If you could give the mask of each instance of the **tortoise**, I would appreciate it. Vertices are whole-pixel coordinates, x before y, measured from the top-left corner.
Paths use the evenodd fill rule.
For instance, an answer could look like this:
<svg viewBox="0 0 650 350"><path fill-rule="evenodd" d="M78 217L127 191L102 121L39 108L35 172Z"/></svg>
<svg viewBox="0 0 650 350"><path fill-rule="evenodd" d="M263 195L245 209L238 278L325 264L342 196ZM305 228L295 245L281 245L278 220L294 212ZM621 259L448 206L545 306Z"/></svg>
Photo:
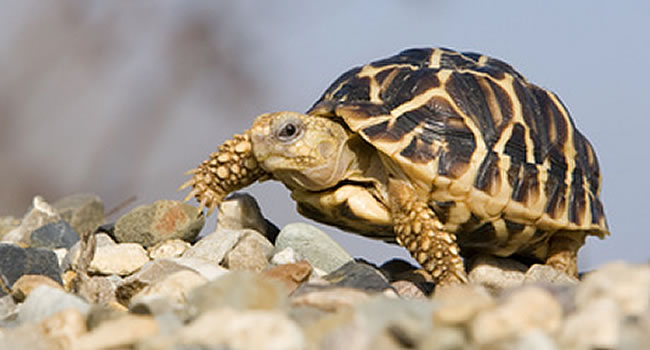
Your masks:
<svg viewBox="0 0 650 350"><path fill-rule="evenodd" d="M211 213L227 194L256 182L271 179L279 180L289 189L300 214L317 221L405 247L439 285L468 282L463 260L480 253L503 257L516 256L528 261L544 263L571 275L577 275L577 252L589 234L604 238L609 232L599 195L601 179L597 157L589 141L577 130L567 109L555 94L531 83L506 62L484 55L441 48L416 48L346 71L333 83L306 113L282 112L264 114L256 118L251 128L227 141L201 165L187 173L194 176L180 188L193 187L186 200L194 196Z"/></svg>

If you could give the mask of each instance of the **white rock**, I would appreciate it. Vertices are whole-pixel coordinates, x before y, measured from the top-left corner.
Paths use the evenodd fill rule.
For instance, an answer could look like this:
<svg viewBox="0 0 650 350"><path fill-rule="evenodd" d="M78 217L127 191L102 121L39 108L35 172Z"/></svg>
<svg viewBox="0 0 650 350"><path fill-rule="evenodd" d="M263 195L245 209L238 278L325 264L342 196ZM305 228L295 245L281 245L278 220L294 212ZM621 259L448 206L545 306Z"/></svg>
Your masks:
<svg viewBox="0 0 650 350"><path fill-rule="evenodd" d="M143 266L149 259L144 249L141 245L134 243L123 243L117 244L98 245L89 267L89 272L105 274L114 274L124 276L131 274Z"/></svg>
<svg viewBox="0 0 650 350"><path fill-rule="evenodd" d="M148 253L149 257L153 260L157 259L170 258L174 258L182 256L183 253L188 250L191 246L190 244L180 239L174 239L170 240L164 241L153 246L148 249Z"/></svg>

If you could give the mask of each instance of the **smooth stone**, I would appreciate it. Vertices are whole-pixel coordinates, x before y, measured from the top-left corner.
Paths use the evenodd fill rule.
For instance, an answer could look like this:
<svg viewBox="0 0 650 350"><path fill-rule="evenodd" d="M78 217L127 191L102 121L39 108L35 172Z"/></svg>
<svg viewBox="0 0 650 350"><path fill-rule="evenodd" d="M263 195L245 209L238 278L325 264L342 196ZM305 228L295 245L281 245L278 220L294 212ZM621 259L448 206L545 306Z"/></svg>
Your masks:
<svg viewBox="0 0 650 350"><path fill-rule="evenodd" d="M566 285L576 285L580 282L577 278L568 275L550 266L541 264L533 264L526 272L524 278L524 284L535 283L544 283Z"/></svg>
<svg viewBox="0 0 650 350"><path fill-rule="evenodd" d="M582 309L585 305L589 305L592 300L604 297L609 297L616 301L618 306L625 316L640 317L650 311L650 265L632 265L621 262L616 262L604 265L599 269L586 275L576 292L576 305L578 309Z"/></svg>
<svg viewBox="0 0 650 350"><path fill-rule="evenodd" d="M4 217L0 217L0 239L2 239L4 235L15 228L16 228L20 225L21 221L19 219L15 218L12 216L2 216Z"/></svg>
<svg viewBox="0 0 650 350"><path fill-rule="evenodd" d="M239 241L246 233L256 231L248 230L217 229L215 232L203 237L184 253L182 257L191 258L199 258L204 260L213 262L216 265L220 264L224 260L225 256Z"/></svg>
<svg viewBox="0 0 650 350"><path fill-rule="evenodd" d="M306 261L302 261L297 263L287 264L277 266L263 272L264 275L281 281L291 294L301 284L307 281L312 271L311 265Z"/></svg>
<svg viewBox="0 0 650 350"><path fill-rule="evenodd" d="M271 264L276 265L290 264L294 264L306 259L290 247L286 247L280 251L275 251L273 255L270 260Z"/></svg>
<svg viewBox="0 0 650 350"><path fill-rule="evenodd" d="M43 285L53 288L63 290L62 285L50 278L42 275L23 275L13 284L12 289L12 296L16 302L23 302L29 295L32 291L39 287Z"/></svg>
<svg viewBox="0 0 650 350"><path fill-rule="evenodd" d="M500 258L489 255L479 255L471 259L468 278L471 283L481 285L487 288L492 293L497 294L503 290L520 286L524 283L527 266L515 260L504 258Z"/></svg>
<svg viewBox="0 0 650 350"><path fill-rule="evenodd" d="M21 306L18 316L19 323L32 322L37 322L66 309L75 309L85 315L88 311L90 307L84 300L76 296L67 293L60 289L42 285L31 292L24 302Z"/></svg>
<svg viewBox="0 0 650 350"><path fill-rule="evenodd" d="M224 266L231 270L247 270L257 272L261 272L268 267L270 259L273 253L274 247L268 239L258 232L250 230L243 235L237 243L226 255L224 261Z"/></svg>
<svg viewBox="0 0 650 350"><path fill-rule="evenodd" d="M189 242L193 241L203 227L205 220L203 215L199 215L197 208L183 202L168 200L159 200L149 205L137 207L125 215L119 218L115 225L114 234L118 243L138 243L145 247L149 247L166 240L178 238Z"/></svg>
<svg viewBox="0 0 650 350"><path fill-rule="evenodd" d="M192 289L201 285L205 284L208 280L196 272L189 270L181 270L170 275L143 288L131 298L129 308L132 310L146 310L146 312L156 314L160 309L156 306L160 303L151 302L160 299L164 299L166 303L171 308L164 307L164 312L174 309L182 309L187 301L186 297Z"/></svg>
<svg viewBox="0 0 650 350"><path fill-rule="evenodd" d="M94 273L99 273L107 275L114 274L124 276L131 274L143 266L149 259L144 249L141 245L134 243L122 243L118 244L97 246L94 257L91 262L88 271Z"/></svg>
<svg viewBox="0 0 650 350"><path fill-rule="evenodd" d="M326 287L316 288L313 286L306 287L303 285L294 292L291 297L291 304L294 306L307 306L316 308L324 311L333 312L351 307L369 299L371 295L361 290L352 288L336 287Z"/></svg>
<svg viewBox="0 0 650 350"><path fill-rule="evenodd" d="M480 313L495 306L497 302L484 287L468 284L466 285L456 285L448 286L436 290L433 300L439 304L439 308L435 311L433 320L438 324L453 326L465 324L469 322Z"/></svg>
<svg viewBox="0 0 650 350"><path fill-rule="evenodd" d="M7 294L4 290L10 290L15 282L23 275L41 275L46 276L61 284L62 284L57 256L50 250L43 248L22 248L12 244L0 243L0 273L2 288L0 288L0 296Z"/></svg>
<svg viewBox="0 0 650 350"><path fill-rule="evenodd" d="M128 314L120 318L106 321L102 323L90 332L85 334L73 341L71 348L77 350L116 349L133 349L137 343L149 337L151 337L159 333L159 327L156 321L150 316L134 315Z"/></svg>
<svg viewBox="0 0 650 350"><path fill-rule="evenodd" d="M313 267L323 270L327 273L331 273L353 259L343 248L330 237L322 231L314 226L303 223L293 223L285 226L279 233L275 243L275 251L278 252L288 247L290 247L310 262Z"/></svg>
<svg viewBox="0 0 650 350"><path fill-rule="evenodd" d="M61 220L60 216L53 207L49 204L40 196L35 196L33 200L32 206L28 212L22 218L20 225L7 232L2 238L3 242L22 244L28 246L30 245L30 236L33 231L49 223L57 222Z"/></svg>
<svg viewBox="0 0 650 350"><path fill-rule="evenodd" d="M190 309L190 314L197 315L201 314L209 310L225 308L230 308L240 310L246 310L250 309L263 310L286 309L288 305L287 291L282 282L247 271L234 271L219 278L194 289L188 296L188 306Z"/></svg>
<svg viewBox="0 0 650 350"><path fill-rule="evenodd" d="M470 333L473 339L479 347L483 347L516 337L516 335L535 329L539 329L551 334L557 331L561 327L563 313L561 305L556 301L551 294L542 288L531 286L526 286L512 292L502 304L480 313L470 322Z"/></svg>
<svg viewBox="0 0 650 350"><path fill-rule="evenodd" d="M184 252L188 250L191 246L189 243L179 239L173 239L157 243L157 244L147 249L149 257L153 260L158 259L170 258L174 258L182 256Z"/></svg>
<svg viewBox="0 0 650 350"><path fill-rule="evenodd" d="M57 222L47 224L39 228L32 232L30 238L32 247L40 247L52 249L61 248L71 248L80 238L78 233L65 221L62 220Z"/></svg>
<svg viewBox="0 0 650 350"><path fill-rule="evenodd" d="M377 269L365 263L350 261L331 273L323 277L326 280L330 282L333 286L340 287L355 288L370 292L381 292L392 287L384 275Z"/></svg>
<svg viewBox="0 0 650 350"><path fill-rule="evenodd" d="M278 311L266 310L235 310L226 308L208 311L204 313L180 331L176 337L176 349L187 349L186 345L194 348L209 349L252 349L287 350L301 350L306 348L306 342L301 328L284 314Z"/></svg>
<svg viewBox="0 0 650 350"><path fill-rule="evenodd" d="M558 337L561 348L572 349L616 349L620 339L620 326L622 318L622 311L617 304L615 299L608 297L601 297L596 299L590 299L587 304L576 312L569 315L566 319Z"/></svg>
<svg viewBox="0 0 650 350"><path fill-rule="evenodd" d="M80 235L86 232L94 232L99 226L103 225L105 220L104 213L104 206L100 197L94 194L88 193L81 193L64 197L53 203L53 206L64 220L70 224L76 232Z"/></svg>
<svg viewBox="0 0 650 350"><path fill-rule="evenodd" d="M264 235L270 242L274 242L280 230L269 221L263 217L259 206L254 197L247 193L236 192L228 196L219 206L219 214L217 220L217 229L229 229L233 230L252 229Z"/></svg>

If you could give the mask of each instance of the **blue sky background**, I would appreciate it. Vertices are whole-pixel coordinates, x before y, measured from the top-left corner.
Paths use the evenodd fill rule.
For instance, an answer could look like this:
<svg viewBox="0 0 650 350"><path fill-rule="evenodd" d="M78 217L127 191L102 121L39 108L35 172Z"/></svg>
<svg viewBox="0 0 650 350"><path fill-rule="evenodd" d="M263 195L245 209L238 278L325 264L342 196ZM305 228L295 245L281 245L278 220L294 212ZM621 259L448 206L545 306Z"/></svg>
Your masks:
<svg viewBox="0 0 650 350"><path fill-rule="evenodd" d="M589 239L579 258L581 269L591 269L611 260L647 262L650 257L650 191L649 176L650 112L650 1L549 1L539 2L505 1L478 2L460 1L347 1L315 2L298 1L238 2L161 1L153 5L91 1L77 3L82 10L70 19L67 8L59 18L36 1L4 2L1 12L0 67L8 77L0 81L0 99L14 101L13 108L5 108L0 119L0 158L6 170L0 183L0 211L20 216L36 193L52 199L71 193L88 190L102 195L108 208L136 193L139 205L161 198L183 198L174 189L184 181L183 172L196 165L232 134L248 128L257 114L279 110L305 111L337 76L351 67L413 47L440 46L488 54L510 63L532 82L556 92L568 107L579 129L589 138L598 153L603 175L603 200L612 235L605 240ZM280 226L305 219L298 216L286 190L278 183L265 183L249 189L259 200L265 216ZM353 254L380 263L391 257L408 255L404 250L321 226ZM162 88L169 85L179 86L179 76L195 67L203 67L206 61L217 62L185 81L182 95ZM197 17L204 23L200 30L176 38L179 28ZM20 34L37 21L42 28L33 43ZM17 97L13 95L16 84L30 78L36 82ZM185 44L200 35L208 36L209 48ZM31 70L51 68L53 58L59 68L45 78ZM77 37L75 19L91 39ZM169 66L186 69L170 73ZM180 56L170 65L170 56Z"/></svg>

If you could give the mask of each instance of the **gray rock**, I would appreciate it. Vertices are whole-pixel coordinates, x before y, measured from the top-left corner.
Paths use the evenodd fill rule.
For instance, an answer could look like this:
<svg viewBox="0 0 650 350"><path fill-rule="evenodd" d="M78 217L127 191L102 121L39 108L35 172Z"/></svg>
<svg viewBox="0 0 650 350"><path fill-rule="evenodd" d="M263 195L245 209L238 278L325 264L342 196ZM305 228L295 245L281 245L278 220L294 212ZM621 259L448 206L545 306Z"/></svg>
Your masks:
<svg viewBox="0 0 650 350"><path fill-rule="evenodd" d="M339 287L355 288L370 292L381 292L392 287L384 275L378 270L368 264L352 261L345 264L336 270L325 276L323 278L328 281L334 286Z"/></svg>
<svg viewBox="0 0 650 350"><path fill-rule="evenodd" d="M77 310L86 315L90 307L84 300L76 296L67 293L62 290L45 286L41 286L32 291L25 301L21 306L18 316L19 323L32 322L37 322L46 318L60 311L72 308Z"/></svg>
<svg viewBox="0 0 650 350"><path fill-rule="evenodd" d="M436 305L430 302L419 300L411 300L387 298L383 296L375 296L357 305L357 313L359 317L363 318L368 334L372 339L381 333L389 333L394 337L396 336L399 342L412 345L414 347L428 334L434 331L431 320Z"/></svg>
<svg viewBox="0 0 650 350"><path fill-rule="evenodd" d="M170 259L158 259L156 260L150 261L145 264L135 273L124 279L124 283L131 283L136 281L143 285L148 285L161 280L174 273L185 270L193 270L188 267Z"/></svg>
<svg viewBox="0 0 650 350"><path fill-rule="evenodd" d="M552 334L559 329L562 321L562 308L549 292L539 287L527 286L514 291L502 304L478 314L470 323L470 332L473 339L479 347L485 347L516 338L517 335L536 329Z"/></svg>
<svg viewBox="0 0 650 350"><path fill-rule="evenodd" d="M188 250L191 246L189 243L179 239L173 239L157 243L157 244L151 247L147 250L149 256L152 260L166 258L174 258L182 256L184 252Z"/></svg>
<svg viewBox="0 0 650 350"><path fill-rule="evenodd" d="M271 242L274 242L280 230L269 221L264 218L257 202L254 197L247 193L233 193L219 205L219 213L217 223L217 229L227 229L234 230L251 229L261 233Z"/></svg>
<svg viewBox="0 0 650 350"><path fill-rule="evenodd" d="M239 230L219 229L214 232L202 238L183 254L183 257L190 258L198 258L212 262L216 265L220 264L223 260L225 256L239 241L246 233L256 231L248 230Z"/></svg>
<svg viewBox="0 0 650 350"><path fill-rule="evenodd" d="M291 247L287 247L279 251L274 251L274 253L270 260L271 264L275 265L292 264L299 263L297 262L301 261L305 259Z"/></svg>
<svg viewBox="0 0 650 350"><path fill-rule="evenodd" d="M116 305L118 302L116 295L118 288L124 281L117 275L111 275L109 276L90 276L89 278L85 279L77 286L78 290L76 292L77 295L84 298L88 302L98 305Z"/></svg>
<svg viewBox="0 0 650 350"><path fill-rule="evenodd" d="M586 275L576 292L576 306L581 309L590 304L592 300L603 297L612 298L617 304L624 316L628 316L639 317L647 313L650 309L650 265L632 265L620 262L606 264L598 270Z"/></svg>
<svg viewBox="0 0 650 350"><path fill-rule="evenodd" d="M568 316L558 336L561 348L572 349L616 349L619 342L620 330L620 323L622 318L621 311L613 298L604 297L596 299L590 299L588 304L584 306L575 313Z"/></svg>
<svg viewBox="0 0 650 350"><path fill-rule="evenodd" d="M235 271L214 280L195 289L189 294L188 301L188 305L190 309L190 314L197 315L213 309L230 308L240 310L246 310L250 309L263 310L286 309L288 305L287 291L281 282L246 271Z"/></svg>
<svg viewBox="0 0 650 350"><path fill-rule="evenodd" d="M577 278L568 275L550 266L541 264L533 264L526 272L524 278L524 283L545 283L567 285L576 285L580 282Z"/></svg>
<svg viewBox="0 0 650 350"><path fill-rule="evenodd" d="M42 275L48 277L61 284L62 284L57 256L50 250L42 248L22 248L12 244L0 243L0 276L5 287L0 289L0 296L5 295L5 289L9 290L19 278L24 275Z"/></svg>
<svg viewBox="0 0 650 350"><path fill-rule="evenodd" d="M47 224L37 229L31 233L31 246L36 247L40 247L52 249L61 248L71 248L80 238L78 233L65 221L62 220L57 222Z"/></svg>
<svg viewBox="0 0 650 350"><path fill-rule="evenodd" d="M8 232L2 237L2 242L15 243L21 243L30 246L30 236L33 231L49 223L60 221L61 218L54 208L52 208L40 195L33 198L33 206L21 220L21 224Z"/></svg>
<svg viewBox="0 0 650 350"><path fill-rule="evenodd" d="M94 256L88 269L89 272L108 275L115 274L122 276L128 275L136 271L149 261L149 259L144 249L141 245L133 243L121 243L117 244L97 245Z"/></svg>
<svg viewBox="0 0 650 350"><path fill-rule="evenodd" d="M146 247L152 246L158 243L166 240L178 238L189 242L193 241L204 225L204 216L198 212L197 208L183 202L168 200L159 200L150 205L138 207L118 219L115 225L114 234L118 242L123 243L138 243Z"/></svg>
<svg viewBox="0 0 650 350"><path fill-rule="evenodd" d="M52 205L57 211L63 219L71 225L77 233L81 234L87 231L94 232L99 226L104 224L104 206L99 196L92 194L76 194L67 196L58 200Z"/></svg>
<svg viewBox="0 0 650 350"><path fill-rule="evenodd" d="M481 285L485 287L491 292L497 294L505 289L512 288L520 286L524 283L527 266L515 260L504 258L500 258L489 255L479 255L471 259L468 277L471 283Z"/></svg>
<svg viewBox="0 0 650 350"><path fill-rule="evenodd" d="M314 226L303 223L294 223L286 226L282 229L277 238L275 244L275 251L278 252L288 247L290 247L310 262L311 265L318 269L331 273L353 259L342 247L326 234L322 231Z"/></svg>
<svg viewBox="0 0 650 350"><path fill-rule="evenodd" d="M6 295L0 298L0 327L5 327L4 322L17 313L17 306L13 299L12 295Z"/></svg>
<svg viewBox="0 0 650 350"><path fill-rule="evenodd" d="M225 266L232 270L248 270L256 272L260 272L267 268L274 249L273 245L261 234L252 230L248 230L240 239L237 243L226 255L224 261Z"/></svg>

